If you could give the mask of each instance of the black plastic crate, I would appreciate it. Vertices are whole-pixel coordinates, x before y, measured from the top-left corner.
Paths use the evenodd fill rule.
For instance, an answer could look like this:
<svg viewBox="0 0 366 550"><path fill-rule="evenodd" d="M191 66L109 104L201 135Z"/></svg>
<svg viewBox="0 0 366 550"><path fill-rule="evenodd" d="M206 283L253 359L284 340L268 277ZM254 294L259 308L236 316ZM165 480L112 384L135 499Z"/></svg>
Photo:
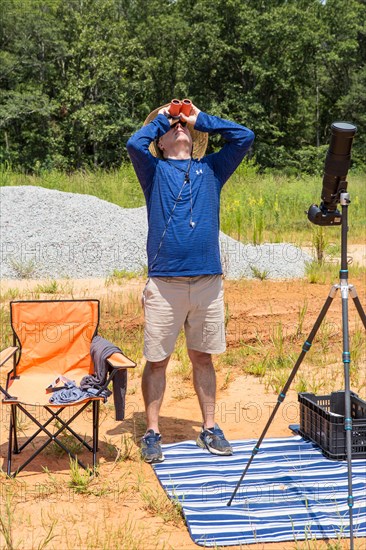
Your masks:
<svg viewBox="0 0 366 550"><path fill-rule="evenodd" d="M312 393L301 393L297 396L300 403L300 425L299 434L319 445L322 450L324 455L332 459L341 460L346 459L346 432L344 428L344 419L345 409L344 405L345 395L344 391L333 392L329 395L317 396ZM352 458L366 458L366 402L359 398L355 393L351 392L352 438Z"/></svg>

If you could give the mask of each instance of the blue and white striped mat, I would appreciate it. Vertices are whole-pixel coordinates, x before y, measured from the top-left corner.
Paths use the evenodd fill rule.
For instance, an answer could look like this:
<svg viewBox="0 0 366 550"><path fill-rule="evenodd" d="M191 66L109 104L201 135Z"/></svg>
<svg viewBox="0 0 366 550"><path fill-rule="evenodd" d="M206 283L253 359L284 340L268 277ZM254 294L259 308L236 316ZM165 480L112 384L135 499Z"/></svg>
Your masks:
<svg viewBox="0 0 366 550"><path fill-rule="evenodd" d="M347 461L333 461L324 457L319 449L299 436L286 438L271 438L263 440L259 453L255 456L230 508L227 504L250 456L256 440L233 441L234 454L229 457L217 457L197 447L194 441L163 445L165 462L153 466L156 474L168 496L182 505L189 532L194 542L202 546L231 545L284 541L295 541L317 539L349 538L349 511L348 504ZM354 460L352 465L354 506L353 510L354 537L366 536L366 460Z"/></svg>

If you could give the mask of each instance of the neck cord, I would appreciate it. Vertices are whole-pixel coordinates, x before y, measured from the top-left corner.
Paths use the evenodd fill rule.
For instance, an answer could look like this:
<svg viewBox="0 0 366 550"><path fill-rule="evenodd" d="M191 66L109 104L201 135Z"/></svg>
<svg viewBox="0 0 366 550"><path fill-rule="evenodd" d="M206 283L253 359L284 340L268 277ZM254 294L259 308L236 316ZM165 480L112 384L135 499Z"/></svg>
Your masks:
<svg viewBox="0 0 366 550"><path fill-rule="evenodd" d="M189 181L189 175L192 159L192 157L190 157L189 162L187 166L187 169L179 168L181 167L177 166L167 159L166 160L167 163L174 168L185 174L185 180L188 181ZM174 159L177 160L181 160L179 159ZM186 159L181 159L184 160Z"/></svg>
<svg viewBox="0 0 366 550"><path fill-rule="evenodd" d="M191 182L190 175L189 176L192 161L192 157L191 156L186 170L179 167L174 164L173 164L167 159L166 161L169 165L182 172L185 174L185 178L183 186L184 188L185 183L189 183L190 197L190 227L193 229L196 225L192 218L193 218L193 205L192 190L192 186ZM182 187L181 192L183 189Z"/></svg>
<svg viewBox="0 0 366 550"><path fill-rule="evenodd" d="M173 216L174 211L179 201L184 188L187 182L190 186L190 225L193 230L196 224L192 220L193 209L192 192L191 182L189 174L192 161L192 157L191 156L187 167L187 171L173 164L167 160L166 161L169 165L184 173L185 175L184 181L182 186L179 192L169 216L168 220L163 231L161 239L159 244L158 249L152 261L151 266L151 270L152 269L160 251L163 241L169 225Z"/></svg>

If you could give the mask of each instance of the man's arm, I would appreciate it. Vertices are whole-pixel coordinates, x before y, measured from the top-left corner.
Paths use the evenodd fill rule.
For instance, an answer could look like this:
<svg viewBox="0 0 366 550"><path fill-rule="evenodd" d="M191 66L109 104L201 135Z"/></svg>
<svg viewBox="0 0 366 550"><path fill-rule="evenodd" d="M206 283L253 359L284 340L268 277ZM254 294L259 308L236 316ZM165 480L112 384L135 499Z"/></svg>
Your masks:
<svg viewBox="0 0 366 550"><path fill-rule="evenodd" d="M170 129L170 123L164 115L159 114L155 119L132 135L127 144L127 150L142 188L144 192L148 189L152 182L158 160L150 153L149 146L153 140L158 139Z"/></svg>
<svg viewBox="0 0 366 550"><path fill-rule="evenodd" d="M207 156L207 158L212 165L222 185L226 182L238 166L252 145L254 138L254 133L249 129L239 124L200 112L195 123L195 129L213 134L219 134L224 138L226 142L222 149L218 152Z"/></svg>

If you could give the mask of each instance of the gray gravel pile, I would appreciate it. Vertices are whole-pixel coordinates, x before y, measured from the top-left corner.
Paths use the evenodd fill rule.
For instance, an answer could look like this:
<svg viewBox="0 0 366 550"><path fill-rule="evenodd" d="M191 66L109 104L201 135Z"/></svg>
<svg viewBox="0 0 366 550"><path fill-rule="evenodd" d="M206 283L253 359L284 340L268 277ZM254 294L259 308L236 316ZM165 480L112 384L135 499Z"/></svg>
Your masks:
<svg viewBox="0 0 366 550"><path fill-rule="evenodd" d="M145 207L127 209L89 195L62 192L33 186L0 187L0 227L1 251L0 274L2 278L79 278L106 277L116 269L137 272L141 271L147 263L146 250L147 220ZM312 259L300 249L290 244L244 245L220 232L221 257L225 276L231 279L263 276L275 279L304 277L305 263Z"/></svg>

